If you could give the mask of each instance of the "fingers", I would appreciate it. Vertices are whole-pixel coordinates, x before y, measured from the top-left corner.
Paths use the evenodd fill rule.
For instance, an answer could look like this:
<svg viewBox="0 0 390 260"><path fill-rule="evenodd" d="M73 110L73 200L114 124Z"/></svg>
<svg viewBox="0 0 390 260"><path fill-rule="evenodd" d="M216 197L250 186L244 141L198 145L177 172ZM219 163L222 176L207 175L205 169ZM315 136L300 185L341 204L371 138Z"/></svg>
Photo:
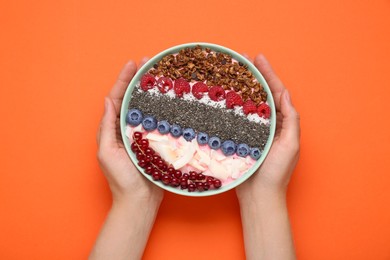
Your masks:
<svg viewBox="0 0 390 260"><path fill-rule="evenodd" d="M275 103L276 109L279 110L281 109L281 103L280 101L282 92L286 89L285 88L283 84L279 78L277 76L273 70L267 59L266 59L264 55L261 54L255 57L254 64L259 70L264 77L268 84L273 95Z"/></svg>
<svg viewBox="0 0 390 260"><path fill-rule="evenodd" d="M253 59L251 59L249 55L245 53L242 53L242 57L243 55L249 62L253 63Z"/></svg>
<svg viewBox="0 0 390 260"><path fill-rule="evenodd" d="M136 64L132 61L129 61L123 68L120 73L116 82L110 92L108 96L113 102L116 113L116 115L119 115L120 111L121 103L126 90L131 80L135 74L137 70Z"/></svg>
<svg viewBox="0 0 390 260"><path fill-rule="evenodd" d="M284 90L282 94L280 102L281 102L282 123L282 127L280 135L281 141L285 143L285 145L291 148L299 149L300 129L300 120L299 115L291 102L291 99L288 91Z"/></svg>
<svg viewBox="0 0 390 260"><path fill-rule="evenodd" d="M117 145L116 132L117 128L116 126L116 122L117 118L115 109L114 104L110 97L106 97L105 100L105 109L100 128L99 144L100 149L103 149Z"/></svg>
<svg viewBox="0 0 390 260"><path fill-rule="evenodd" d="M138 67L139 68L140 68L150 59L147 57L143 57L145 58L142 58Z"/></svg>

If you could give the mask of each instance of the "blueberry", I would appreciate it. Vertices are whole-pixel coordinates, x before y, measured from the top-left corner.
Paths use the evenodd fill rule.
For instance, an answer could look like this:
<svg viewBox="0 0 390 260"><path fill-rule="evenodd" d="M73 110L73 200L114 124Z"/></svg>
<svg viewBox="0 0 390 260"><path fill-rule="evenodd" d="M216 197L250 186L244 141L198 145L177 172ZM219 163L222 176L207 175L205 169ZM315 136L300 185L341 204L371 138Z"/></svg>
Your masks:
<svg viewBox="0 0 390 260"><path fill-rule="evenodd" d="M170 129L170 134L171 132L172 136L176 137L180 137L182 133L182 130L180 126L176 124L173 124Z"/></svg>
<svg viewBox="0 0 390 260"><path fill-rule="evenodd" d="M183 136L186 141L190 141L194 139L195 137L195 131L191 128L187 128L183 130Z"/></svg>
<svg viewBox="0 0 390 260"><path fill-rule="evenodd" d="M157 126L157 130L160 132L158 133L165 134L169 133L170 129L170 125L167 121L163 120L163 121L158 122Z"/></svg>
<svg viewBox="0 0 390 260"><path fill-rule="evenodd" d="M233 141L229 140L222 142L222 148L221 146L222 151L226 156L233 155L235 153L236 149L236 145Z"/></svg>
<svg viewBox="0 0 390 260"><path fill-rule="evenodd" d="M150 116L145 116L143 120L142 121L143 128L148 131L152 131L156 129L157 127L157 121L154 117Z"/></svg>
<svg viewBox="0 0 390 260"><path fill-rule="evenodd" d="M209 139L208 143L211 149L218 150L216 149L220 148L221 144L221 142L220 138L219 138L215 136L214 136L210 138Z"/></svg>
<svg viewBox="0 0 390 260"><path fill-rule="evenodd" d="M209 137L207 133L199 132L197 136L197 140L198 144L203 145L207 144L209 140Z"/></svg>
<svg viewBox="0 0 390 260"><path fill-rule="evenodd" d="M251 158L252 158L256 160L260 158L262 153L261 153L260 149L256 147L257 148L251 148L250 153Z"/></svg>
<svg viewBox="0 0 390 260"><path fill-rule="evenodd" d="M237 152L236 150L237 155L241 157L245 157L250 153L250 149L248 145L244 143L242 143L237 145Z"/></svg>
<svg viewBox="0 0 390 260"><path fill-rule="evenodd" d="M143 116L142 112L140 110L136 109L130 109L127 114L126 117L126 122L132 126L137 126L142 122Z"/></svg>

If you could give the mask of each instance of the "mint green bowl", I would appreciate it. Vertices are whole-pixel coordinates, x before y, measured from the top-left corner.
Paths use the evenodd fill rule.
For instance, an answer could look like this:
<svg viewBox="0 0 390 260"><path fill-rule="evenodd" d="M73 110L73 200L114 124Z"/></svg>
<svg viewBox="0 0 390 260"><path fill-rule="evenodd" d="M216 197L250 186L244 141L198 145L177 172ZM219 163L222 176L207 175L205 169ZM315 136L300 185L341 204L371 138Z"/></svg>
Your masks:
<svg viewBox="0 0 390 260"><path fill-rule="evenodd" d="M248 179L260 167L267 155L273 142L276 124L276 114L274 101L268 85L264 78L254 65L241 55L234 51L225 47L210 43L196 42L195 43L191 43L175 46L161 52L152 58L145 64L138 71L131 81L126 92L122 103L120 119L120 125L123 142L129 156L137 168L149 181L165 190L181 195L196 197L210 196L222 193L232 189L236 187ZM189 192L186 190L181 190L179 186L177 188L165 185L159 181L154 181L150 175L145 174L143 169L138 166L136 157L130 148L131 144L126 136L126 116L131 95L135 87L145 73L156 63L166 55L178 53L182 48L192 48L198 45L209 48L214 51L226 53L232 56L237 61L248 65L248 69L252 71L257 80L261 83L268 95L267 101L271 109L271 119L270 134L264 150L261 157L257 161L252 168L251 168L238 179L217 189L199 192Z"/></svg>

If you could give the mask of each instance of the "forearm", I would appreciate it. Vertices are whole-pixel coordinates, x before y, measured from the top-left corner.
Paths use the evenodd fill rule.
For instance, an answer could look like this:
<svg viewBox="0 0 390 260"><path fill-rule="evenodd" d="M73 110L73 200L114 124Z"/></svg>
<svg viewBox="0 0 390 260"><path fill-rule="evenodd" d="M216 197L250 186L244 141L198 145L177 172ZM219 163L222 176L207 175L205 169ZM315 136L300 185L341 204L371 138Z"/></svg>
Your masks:
<svg viewBox="0 0 390 260"><path fill-rule="evenodd" d="M256 197L246 198L245 201L240 201L242 223L245 243L245 248L247 259L270 259L274 260L283 259L281 260L295 259L295 255L291 231L286 203L286 198L285 191L261 191L257 192Z"/></svg>
<svg viewBox="0 0 390 260"><path fill-rule="evenodd" d="M141 259L145 247L157 213L160 202L150 201L141 202L137 201L131 201L125 202L123 201L119 203L114 203L108 215L104 225L93 249L90 256L90 259Z"/></svg>

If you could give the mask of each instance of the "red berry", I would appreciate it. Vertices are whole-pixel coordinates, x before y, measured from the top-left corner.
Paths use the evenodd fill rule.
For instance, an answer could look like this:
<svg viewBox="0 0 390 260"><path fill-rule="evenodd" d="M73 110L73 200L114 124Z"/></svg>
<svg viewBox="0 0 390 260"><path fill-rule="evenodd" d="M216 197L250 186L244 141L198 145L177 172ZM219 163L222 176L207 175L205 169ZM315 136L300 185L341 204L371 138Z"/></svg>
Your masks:
<svg viewBox="0 0 390 260"><path fill-rule="evenodd" d="M145 167L145 173L150 175L151 174L153 173L154 169L152 165L147 165L149 166Z"/></svg>
<svg viewBox="0 0 390 260"><path fill-rule="evenodd" d="M150 74L144 74L141 79L140 84L142 90L147 91L153 88L156 82L155 77Z"/></svg>
<svg viewBox="0 0 390 260"><path fill-rule="evenodd" d="M131 145L131 150L135 153L139 151L139 147L138 146L134 141Z"/></svg>
<svg viewBox="0 0 390 260"><path fill-rule="evenodd" d="M192 92L194 96L198 99L201 99L203 97L204 93L208 91L208 86L202 82L198 82L192 86Z"/></svg>
<svg viewBox="0 0 390 260"><path fill-rule="evenodd" d="M165 93L172 89L173 87L173 83L171 79L167 77L162 77L157 80L157 86L161 93Z"/></svg>
<svg viewBox="0 0 390 260"><path fill-rule="evenodd" d="M192 183L188 184L188 191L191 192L195 191L196 189L196 185Z"/></svg>
<svg viewBox="0 0 390 260"><path fill-rule="evenodd" d="M133 137L133 139L137 141L137 140L141 140L142 138L142 133L140 132L134 132Z"/></svg>
<svg viewBox="0 0 390 260"><path fill-rule="evenodd" d="M197 176L197 180L203 180L207 177L201 173L200 172Z"/></svg>
<svg viewBox="0 0 390 260"><path fill-rule="evenodd" d="M177 178L176 177L172 177L170 184L172 187L178 187L180 184L180 180Z"/></svg>
<svg viewBox="0 0 390 260"><path fill-rule="evenodd" d="M266 119L270 118L271 112L271 110L269 106L265 103L261 103L258 107L257 110L257 114L261 117L265 118Z"/></svg>
<svg viewBox="0 0 390 260"><path fill-rule="evenodd" d="M136 156L137 160L140 160L145 158L145 156L141 151L137 151L139 152L136 152Z"/></svg>
<svg viewBox="0 0 390 260"><path fill-rule="evenodd" d="M147 155L151 155L152 156L155 152L152 148L148 147L149 148L145 149L145 154Z"/></svg>
<svg viewBox="0 0 390 260"><path fill-rule="evenodd" d="M141 139L139 142L139 143L141 150L145 151L149 146L149 143L147 139Z"/></svg>
<svg viewBox="0 0 390 260"><path fill-rule="evenodd" d="M145 157L145 161L149 163L151 163L153 158L152 155L148 154L146 154Z"/></svg>
<svg viewBox="0 0 390 260"><path fill-rule="evenodd" d="M196 186L198 190L199 191L203 191L204 189L204 187L203 182L198 182L196 185Z"/></svg>
<svg viewBox="0 0 390 260"><path fill-rule="evenodd" d="M189 174L189 179L192 180L196 180L198 175L195 171L190 171Z"/></svg>
<svg viewBox="0 0 390 260"><path fill-rule="evenodd" d="M214 86L209 89L209 96L211 100L216 101L220 101L224 99L225 99L225 90L220 86Z"/></svg>
<svg viewBox="0 0 390 260"><path fill-rule="evenodd" d="M174 175L175 171L175 169L171 166L167 168L167 173L172 176Z"/></svg>
<svg viewBox="0 0 390 260"><path fill-rule="evenodd" d="M155 154L154 153L152 162L155 164L160 160L161 160L161 157L159 155Z"/></svg>
<svg viewBox="0 0 390 260"><path fill-rule="evenodd" d="M147 165L148 163L144 160L146 159L142 159L138 161L138 165L142 168L145 168Z"/></svg>
<svg viewBox="0 0 390 260"><path fill-rule="evenodd" d="M243 101L240 95L233 91L231 91L226 94L226 107L229 109L234 107L235 106L241 106L243 105Z"/></svg>
<svg viewBox="0 0 390 260"><path fill-rule="evenodd" d="M174 175L177 179L178 178L182 177L182 172L180 170L176 170L174 173Z"/></svg>
<svg viewBox="0 0 390 260"><path fill-rule="evenodd" d="M210 186L207 182L204 182L203 184L203 188L205 191L209 190Z"/></svg>
<svg viewBox="0 0 390 260"><path fill-rule="evenodd" d="M157 181L158 180L160 180L162 176L161 172L160 172L157 170L152 173L152 178Z"/></svg>
<svg viewBox="0 0 390 260"><path fill-rule="evenodd" d="M222 185L221 181L217 179L215 179L214 182L214 187L216 188L220 188Z"/></svg>
<svg viewBox="0 0 390 260"><path fill-rule="evenodd" d="M255 103L251 100L247 100L244 104L243 106L243 110L244 114L248 115L249 114L256 113L257 111L257 107Z"/></svg>
<svg viewBox="0 0 390 260"><path fill-rule="evenodd" d="M190 91L190 85L185 79L181 78L177 79L176 79L174 83L174 90L175 92L178 97L182 97L184 93L189 93Z"/></svg>
<svg viewBox="0 0 390 260"><path fill-rule="evenodd" d="M171 181L172 177L166 174L163 174L161 179L164 184L168 185Z"/></svg>

